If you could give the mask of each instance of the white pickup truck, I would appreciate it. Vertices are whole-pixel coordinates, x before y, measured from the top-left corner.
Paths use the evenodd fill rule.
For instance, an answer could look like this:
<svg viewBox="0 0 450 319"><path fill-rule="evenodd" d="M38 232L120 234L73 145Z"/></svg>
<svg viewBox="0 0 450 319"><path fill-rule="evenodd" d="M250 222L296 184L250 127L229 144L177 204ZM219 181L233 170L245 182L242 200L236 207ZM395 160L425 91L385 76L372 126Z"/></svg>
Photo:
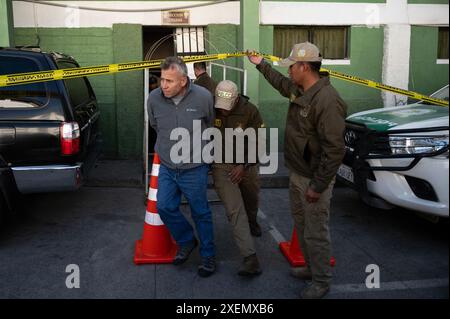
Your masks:
<svg viewBox="0 0 450 319"><path fill-rule="evenodd" d="M415 104L370 110L353 114L347 118L345 135L346 153L343 163L339 169L337 176L339 180L356 189L359 193L362 200L369 205L384 209L388 209L397 206L427 214L431 219L436 220L440 217L449 218L449 108L433 105L424 102L420 102ZM449 85L432 94L433 97L449 101Z"/></svg>

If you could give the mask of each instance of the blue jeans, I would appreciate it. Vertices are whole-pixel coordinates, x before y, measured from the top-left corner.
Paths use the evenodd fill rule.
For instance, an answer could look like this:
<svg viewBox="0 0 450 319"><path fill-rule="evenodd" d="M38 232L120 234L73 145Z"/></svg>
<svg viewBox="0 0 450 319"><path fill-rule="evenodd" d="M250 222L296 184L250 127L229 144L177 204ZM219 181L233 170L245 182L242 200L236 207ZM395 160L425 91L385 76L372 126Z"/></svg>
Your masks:
<svg viewBox="0 0 450 319"><path fill-rule="evenodd" d="M213 230L212 215L208 204L207 193L208 165L204 165L191 169L183 170L175 169L171 169L161 164L158 179L157 206L158 212L162 220L168 228L171 234L179 246L184 246L191 243L194 239L194 231L191 225L181 212L180 209L181 195L183 194L189 203L192 217L195 223L200 242L200 253L202 257L215 256L215 250Z"/></svg>

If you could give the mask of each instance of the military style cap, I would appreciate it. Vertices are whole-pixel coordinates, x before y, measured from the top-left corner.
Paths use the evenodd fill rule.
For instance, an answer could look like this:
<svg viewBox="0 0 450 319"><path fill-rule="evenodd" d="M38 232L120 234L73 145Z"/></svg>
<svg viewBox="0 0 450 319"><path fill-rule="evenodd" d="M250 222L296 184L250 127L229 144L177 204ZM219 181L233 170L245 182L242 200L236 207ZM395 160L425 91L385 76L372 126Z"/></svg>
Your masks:
<svg viewBox="0 0 450 319"><path fill-rule="evenodd" d="M228 111L232 109L238 96L238 88L234 82L227 80L219 82L216 88L215 95L215 108L223 109Z"/></svg>
<svg viewBox="0 0 450 319"><path fill-rule="evenodd" d="M278 61L278 65L282 67L288 67L298 62L318 62L322 61L322 57L320 56L320 52L317 46L309 42L305 42L303 43L295 44L290 54L287 58Z"/></svg>

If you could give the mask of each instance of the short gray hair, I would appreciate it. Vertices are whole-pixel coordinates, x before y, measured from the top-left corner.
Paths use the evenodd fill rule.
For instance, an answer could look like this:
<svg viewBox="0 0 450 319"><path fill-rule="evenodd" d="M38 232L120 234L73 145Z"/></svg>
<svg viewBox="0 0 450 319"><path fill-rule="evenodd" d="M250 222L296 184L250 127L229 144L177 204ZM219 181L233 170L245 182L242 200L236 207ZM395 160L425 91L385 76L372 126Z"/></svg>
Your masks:
<svg viewBox="0 0 450 319"><path fill-rule="evenodd" d="M183 60L179 57L171 56L172 57L168 57L162 62L161 66L161 70L164 70L175 69L179 72L184 76L188 76L188 72L187 67Z"/></svg>

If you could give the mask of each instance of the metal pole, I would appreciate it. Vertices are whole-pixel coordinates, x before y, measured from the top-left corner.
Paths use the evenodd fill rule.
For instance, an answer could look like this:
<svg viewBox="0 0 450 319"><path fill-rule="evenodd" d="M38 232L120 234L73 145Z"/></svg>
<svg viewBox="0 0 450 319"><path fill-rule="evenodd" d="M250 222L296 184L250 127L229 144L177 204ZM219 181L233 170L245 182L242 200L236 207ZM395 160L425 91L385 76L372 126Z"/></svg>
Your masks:
<svg viewBox="0 0 450 319"><path fill-rule="evenodd" d="M144 139L143 137L144 145L144 153L143 157L144 163L145 177L144 186L145 190L145 194L148 195L148 187L149 183L148 178L149 166L148 168L149 161L148 163L149 158L148 149L148 135L149 131L148 122L148 115L146 107L146 103L148 99L149 93L149 69L145 69L144 72L144 90L145 88L144 97Z"/></svg>
<svg viewBox="0 0 450 319"><path fill-rule="evenodd" d="M244 79L243 94L246 95L247 95L247 81L248 79L247 74L247 70L244 70Z"/></svg>

